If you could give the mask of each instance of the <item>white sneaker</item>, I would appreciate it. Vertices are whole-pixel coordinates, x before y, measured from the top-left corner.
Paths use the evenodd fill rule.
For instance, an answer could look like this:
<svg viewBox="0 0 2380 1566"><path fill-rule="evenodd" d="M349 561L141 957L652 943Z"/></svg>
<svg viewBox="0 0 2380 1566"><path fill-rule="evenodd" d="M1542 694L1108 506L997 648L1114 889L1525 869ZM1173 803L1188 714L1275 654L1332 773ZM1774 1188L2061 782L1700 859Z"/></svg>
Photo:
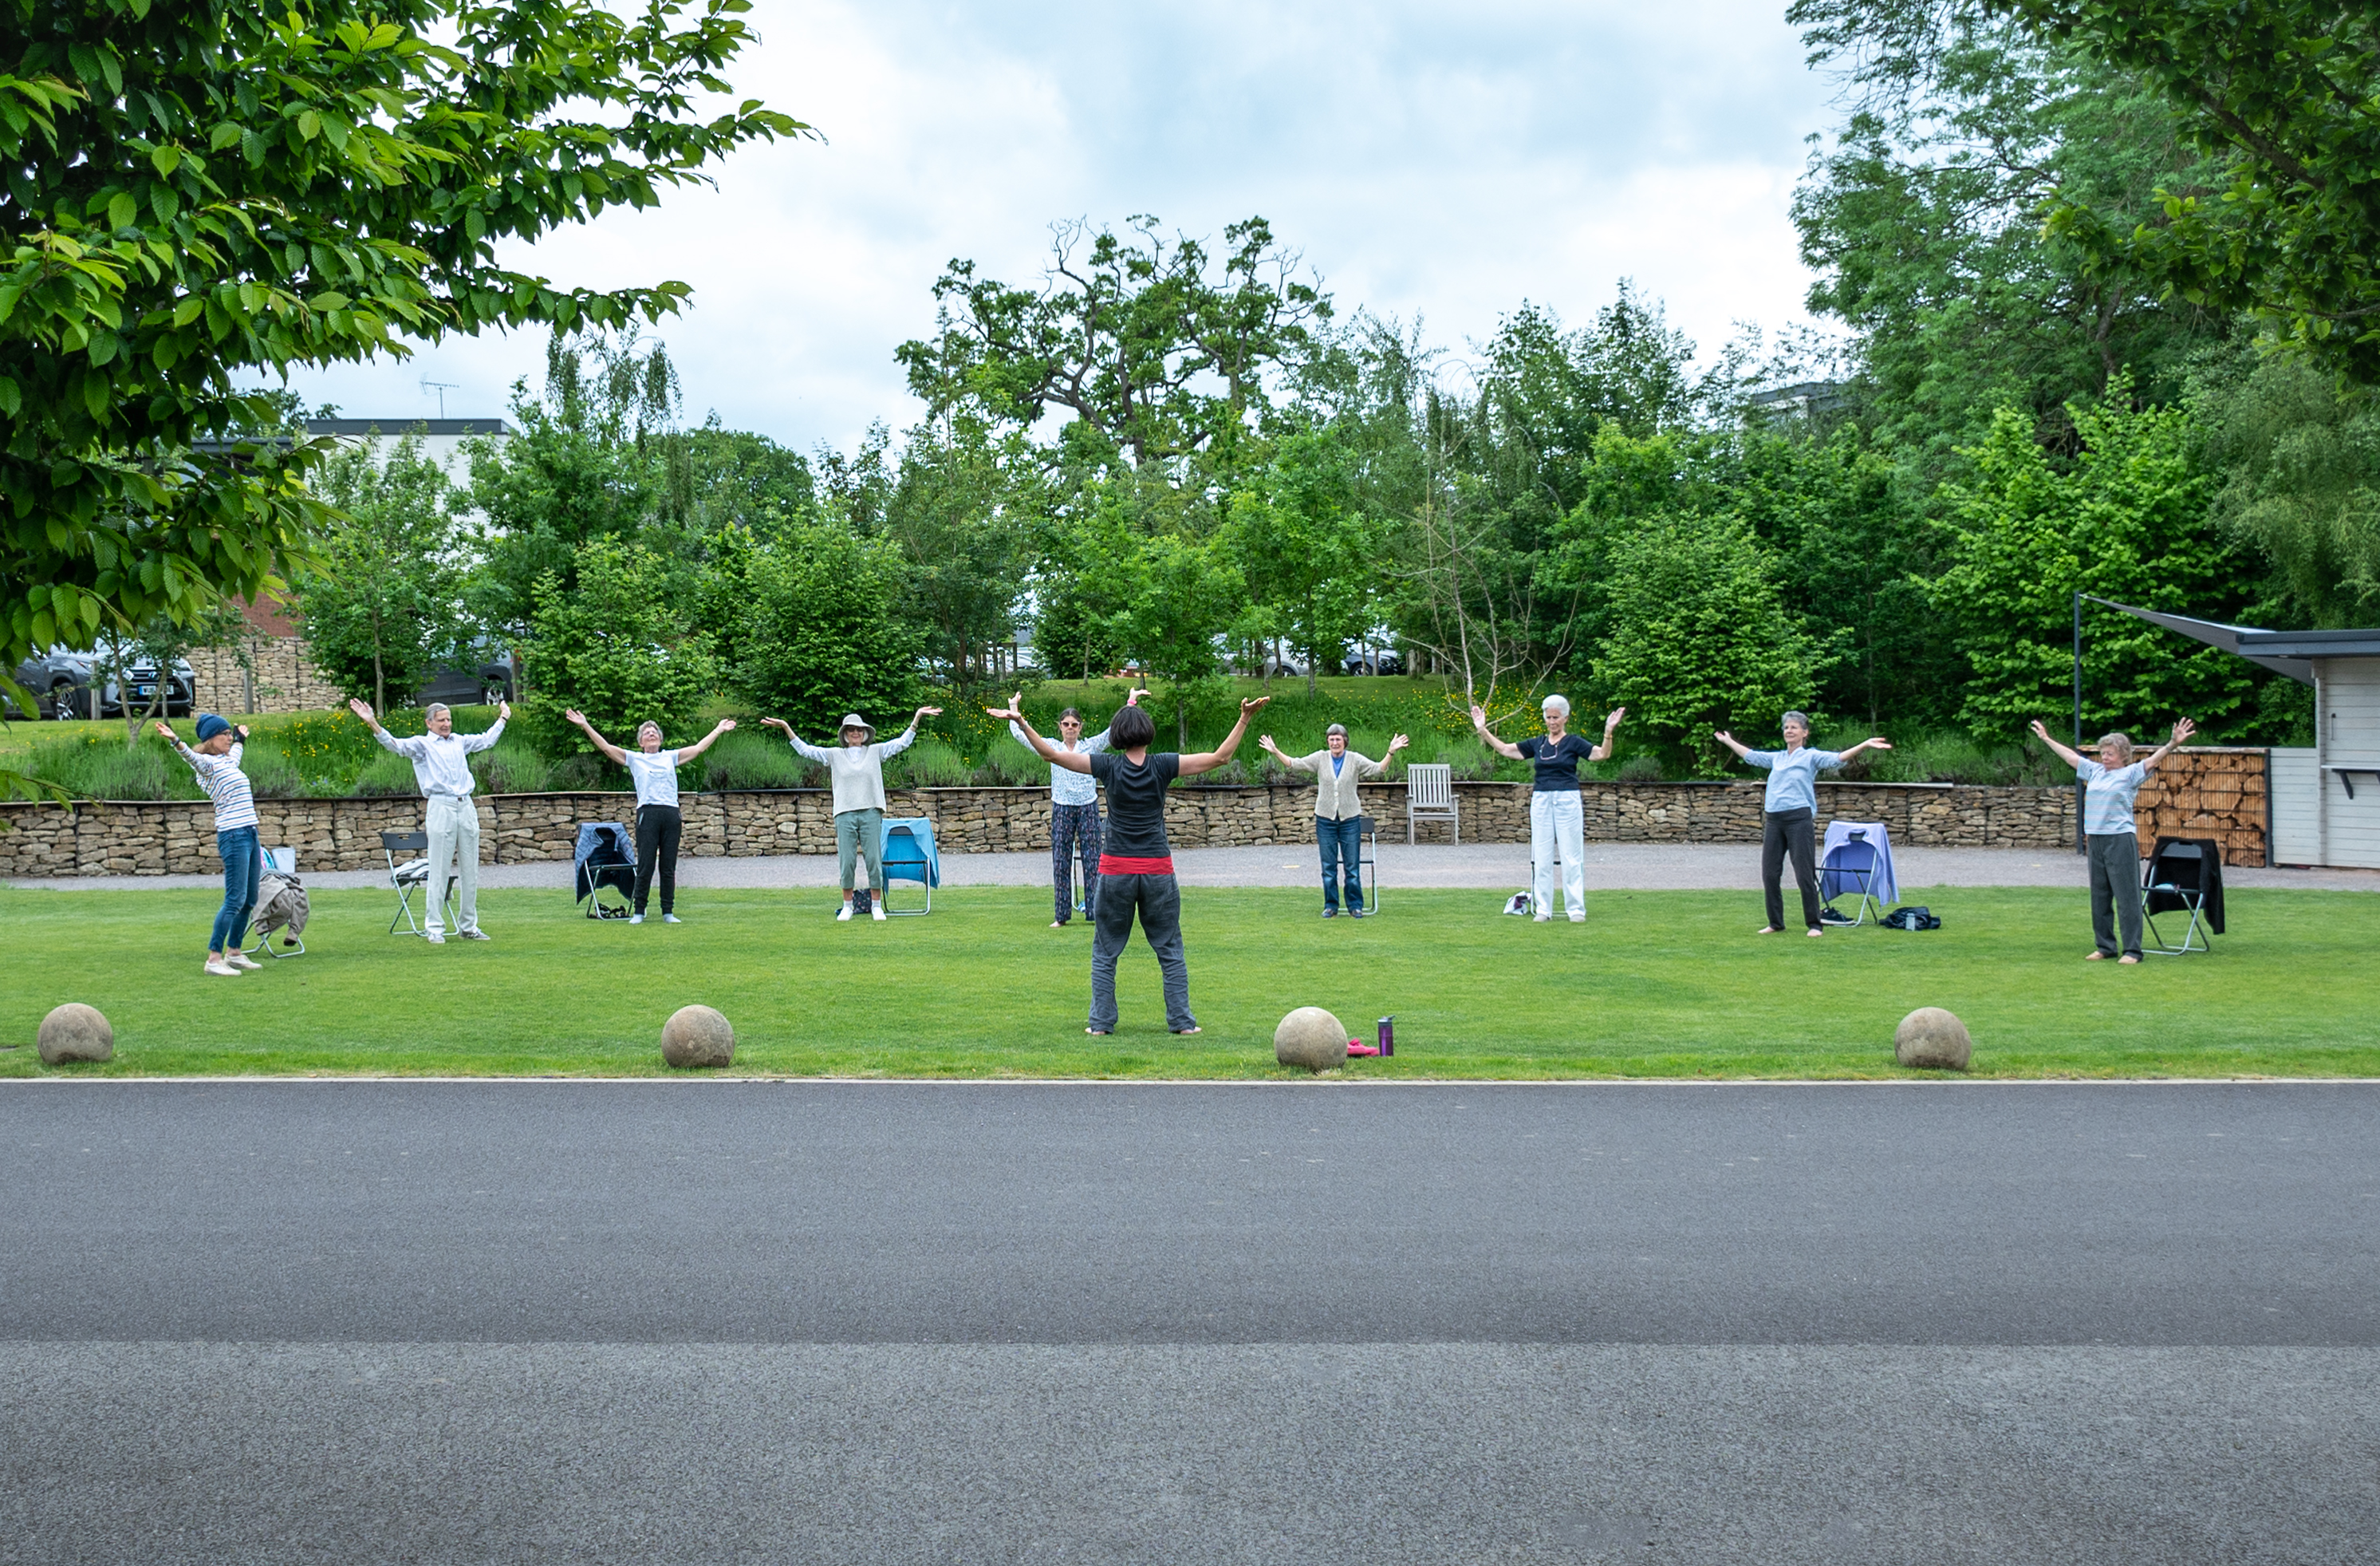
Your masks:
<svg viewBox="0 0 2380 1566"><path fill-rule="evenodd" d="M1542 913L1533 916L1533 922L1543 923L1551 922L1551 915Z"/></svg>
<svg viewBox="0 0 2380 1566"><path fill-rule="evenodd" d="M424 939L431 944L444 944L445 937L442 931L435 929L426 931Z"/></svg>
<svg viewBox="0 0 2380 1566"><path fill-rule="evenodd" d="M887 918L887 914L880 902L871 905L871 919L876 922L885 922Z"/></svg>
<svg viewBox="0 0 2380 1566"><path fill-rule="evenodd" d="M1585 922L1585 916L1582 913L1569 915L1570 922L1576 924L1582 924Z"/></svg>
<svg viewBox="0 0 2380 1566"><path fill-rule="evenodd" d="M835 917L838 922L847 922L852 917L852 905L847 902L843 904L840 910Z"/></svg>
<svg viewBox="0 0 2380 1566"><path fill-rule="evenodd" d="M239 970L230 965L228 962L220 958L209 958L204 965L204 970L207 974L226 977L239 977Z"/></svg>
<svg viewBox="0 0 2380 1566"><path fill-rule="evenodd" d="M249 958L245 952L232 951L225 953L224 961L230 965L240 970L258 970L263 965Z"/></svg>
<svg viewBox="0 0 2380 1566"><path fill-rule="evenodd" d="M633 913L630 917L628 922L632 925L639 925L645 921L645 916L641 913Z"/></svg>
<svg viewBox="0 0 2380 1566"><path fill-rule="evenodd" d="M679 924L684 922L680 917L673 913L664 913L662 917L662 922L672 924Z"/></svg>

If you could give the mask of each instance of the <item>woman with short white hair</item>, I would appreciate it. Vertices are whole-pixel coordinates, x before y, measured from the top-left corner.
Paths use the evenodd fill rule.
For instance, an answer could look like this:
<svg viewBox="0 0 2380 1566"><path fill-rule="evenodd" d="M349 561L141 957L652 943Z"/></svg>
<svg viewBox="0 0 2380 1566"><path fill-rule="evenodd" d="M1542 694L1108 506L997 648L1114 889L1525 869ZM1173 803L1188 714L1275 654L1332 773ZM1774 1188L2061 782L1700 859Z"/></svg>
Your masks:
<svg viewBox="0 0 2380 1566"><path fill-rule="evenodd" d="M680 765L703 754L722 734L736 728L734 719L722 719L705 738L692 746L672 750L662 750L662 731L658 722L648 719L638 726L638 752L627 752L605 739L579 710L565 708L565 718L583 730L598 750L630 771L638 800L635 823L636 865L631 925L644 922L650 892L658 871L662 922L672 924L684 922L674 914L675 874L683 828L677 772Z"/></svg>
<svg viewBox="0 0 2380 1566"><path fill-rule="evenodd" d="M1502 756L1531 760L1534 771L1530 809L1533 877L1532 913L1536 923L1551 919L1555 859L1560 857L1564 902L1572 923L1584 923L1584 807L1576 769L1580 760L1599 761L1610 755L1612 738L1626 710L1623 706L1608 714L1601 744L1593 746L1566 731L1572 707L1565 696L1548 695L1540 707L1547 734L1508 745L1488 730L1486 710L1475 703L1470 711L1478 738Z"/></svg>

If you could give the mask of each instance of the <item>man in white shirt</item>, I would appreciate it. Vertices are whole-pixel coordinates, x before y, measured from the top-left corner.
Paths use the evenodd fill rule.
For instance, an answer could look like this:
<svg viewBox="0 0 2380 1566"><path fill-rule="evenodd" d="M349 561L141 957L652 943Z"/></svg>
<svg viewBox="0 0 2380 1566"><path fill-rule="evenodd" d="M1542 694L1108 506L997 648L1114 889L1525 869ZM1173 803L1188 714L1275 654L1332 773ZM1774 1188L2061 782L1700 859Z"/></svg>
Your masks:
<svg viewBox="0 0 2380 1566"><path fill-rule="evenodd" d="M455 865L459 893L455 933L462 939L483 941L490 939L478 926L476 900L480 832L472 794L474 780L467 758L495 744L509 717L509 703L499 703L499 720L487 730L473 735L454 734L450 710L443 703L432 703L426 711L427 734L402 739L391 735L378 721L370 705L353 698L348 708L370 727L380 746L410 760L426 802L426 827L430 869L426 938L432 945L444 943L443 892L450 863Z"/></svg>

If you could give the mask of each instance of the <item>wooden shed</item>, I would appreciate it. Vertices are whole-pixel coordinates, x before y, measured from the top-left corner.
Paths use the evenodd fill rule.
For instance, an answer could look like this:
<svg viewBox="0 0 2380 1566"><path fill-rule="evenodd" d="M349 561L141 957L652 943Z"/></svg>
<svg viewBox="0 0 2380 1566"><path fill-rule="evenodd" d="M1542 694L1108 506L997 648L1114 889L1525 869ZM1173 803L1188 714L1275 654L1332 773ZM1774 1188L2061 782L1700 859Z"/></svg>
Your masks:
<svg viewBox="0 0 2380 1566"><path fill-rule="evenodd" d="M2111 606L2226 650L2315 687L2315 745L2312 747L2276 747L2267 752L2270 863L2287 865L2380 868L2380 628L2289 632L2228 625L2115 604Z"/></svg>

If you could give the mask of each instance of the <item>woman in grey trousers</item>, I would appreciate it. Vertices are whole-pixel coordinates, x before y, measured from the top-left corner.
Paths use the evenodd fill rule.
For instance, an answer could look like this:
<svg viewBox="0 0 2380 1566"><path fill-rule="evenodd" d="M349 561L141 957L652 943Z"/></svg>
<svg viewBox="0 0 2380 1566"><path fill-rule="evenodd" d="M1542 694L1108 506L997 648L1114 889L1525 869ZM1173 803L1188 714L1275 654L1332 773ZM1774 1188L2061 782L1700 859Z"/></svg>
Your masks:
<svg viewBox="0 0 2380 1566"><path fill-rule="evenodd" d="M2132 806L2149 771L2195 733L2193 722L2186 718L2175 722L2169 740L2143 760L2133 762L2131 738L2121 732L2105 734L2098 744L2099 760L2094 761L2059 744L2038 719L2031 725L2035 735L2063 761L2074 768L2084 785L2083 809L2095 947L2085 960L2115 958L2123 965L2137 964L2141 959L2143 917L2139 844Z"/></svg>

